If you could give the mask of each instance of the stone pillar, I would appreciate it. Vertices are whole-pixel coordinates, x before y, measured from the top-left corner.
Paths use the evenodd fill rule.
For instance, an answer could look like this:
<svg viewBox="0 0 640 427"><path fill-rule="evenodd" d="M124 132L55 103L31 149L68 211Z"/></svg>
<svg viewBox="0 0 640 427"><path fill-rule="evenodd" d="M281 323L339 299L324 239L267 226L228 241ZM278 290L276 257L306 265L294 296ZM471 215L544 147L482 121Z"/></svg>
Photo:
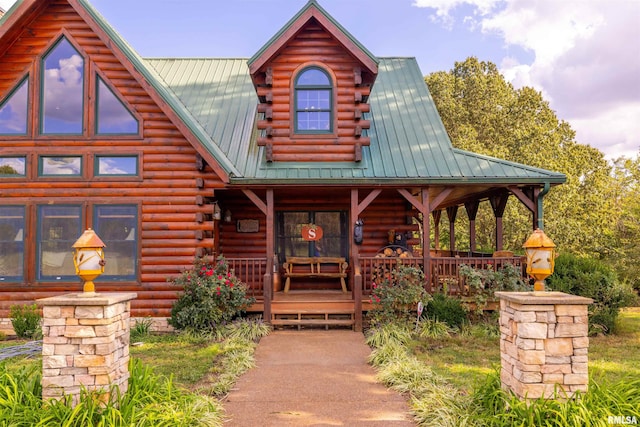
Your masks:
<svg viewBox="0 0 640 427"><path fill-rule="evenodd" d="M81 388L91 391L104 390L107 394L103 397L108 400L110 388L114 386L118 387L122 395L127 391L129 374L128 370L130 329L130 301L138 296L134 293L104 293L89 297L81 297L76 294L64 295L37 300L38 304L43 307L43 360L42 393L43 400L54 398L59 399L66 395L71 397L74 406L78 404Z"/></svg>
<svg viewBox="0 0 640 427"><path fill-rule="evenodd" d="M558 292L496 292L496 296L500 298L500 322L501 380L503 389L512 391L519 397L533 399L541 397L553 397L555 388L558 387L559 397L571 397L577 391L586 392L588 384L588 305L592 303L591 299Z"/></svg>

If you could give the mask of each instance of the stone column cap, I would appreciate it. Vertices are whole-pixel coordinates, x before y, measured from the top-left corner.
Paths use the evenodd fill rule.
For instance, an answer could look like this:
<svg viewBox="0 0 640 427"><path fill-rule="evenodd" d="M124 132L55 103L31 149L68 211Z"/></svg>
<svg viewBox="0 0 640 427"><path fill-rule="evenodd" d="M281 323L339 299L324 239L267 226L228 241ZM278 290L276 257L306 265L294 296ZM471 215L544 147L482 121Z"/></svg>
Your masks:
<svg viewBox="0 0 640 427"><path fill-rule="evenodd" d="M126 293L97 293L91 297L82 296L82 293L67 294L35 300L39 306L104 306L111 305L132 300L137 298L137 293L130 292Z"/></svg>
<svg viewBox="0 0 640 427"><path fill-rule="evenodd" d="M519 292L509 292L499 291L494 294L500 299L524 305L587 305L593 303L593 299L555 291Z"/></svg>

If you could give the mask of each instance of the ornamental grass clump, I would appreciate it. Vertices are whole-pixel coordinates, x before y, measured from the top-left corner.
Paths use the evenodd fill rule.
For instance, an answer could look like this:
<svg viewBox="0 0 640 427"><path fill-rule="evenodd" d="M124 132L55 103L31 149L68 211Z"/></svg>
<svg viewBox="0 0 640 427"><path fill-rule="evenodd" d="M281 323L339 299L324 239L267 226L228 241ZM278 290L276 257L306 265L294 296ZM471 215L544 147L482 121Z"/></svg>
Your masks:
<svg viewBox="0 0 640 427"><path fill-rule="evenodd" d="M253 303L254 299L246 296L247 286L236 277L230 269L224 257L220 256L213 265L198 257L194 262L194 266L171 281L177 286L181 286L184 290L172 308L169 324L177 329L207 333L225 325L242 314L245 309Z"/></svg>

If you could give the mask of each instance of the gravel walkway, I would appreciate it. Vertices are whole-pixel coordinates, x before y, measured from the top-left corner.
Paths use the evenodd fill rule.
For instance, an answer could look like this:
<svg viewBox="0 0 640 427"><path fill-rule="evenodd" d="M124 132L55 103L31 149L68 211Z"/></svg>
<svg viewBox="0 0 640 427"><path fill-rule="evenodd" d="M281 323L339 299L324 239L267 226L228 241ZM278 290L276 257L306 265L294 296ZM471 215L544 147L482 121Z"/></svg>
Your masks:
<svg viewBox="0 0 640 427"><path fill-rule="evenodd" d="M305 331L275 331L261 340L255 354L257 367L242 375L224 403L228 420L224 426L391 426L414 426L406 399L375 381L375 371L366 361L371 349L365 343L363 334L344 330L309 330Z"/></svg>

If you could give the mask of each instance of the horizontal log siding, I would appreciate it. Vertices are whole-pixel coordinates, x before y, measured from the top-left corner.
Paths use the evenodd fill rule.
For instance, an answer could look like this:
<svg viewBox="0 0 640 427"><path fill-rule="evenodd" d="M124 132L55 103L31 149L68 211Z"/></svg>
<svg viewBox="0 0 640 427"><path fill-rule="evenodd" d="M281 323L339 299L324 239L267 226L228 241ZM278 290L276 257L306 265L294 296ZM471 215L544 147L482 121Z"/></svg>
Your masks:
<svg viewBox="0 0 640 427"><path fill-rule="evenodd" d="M52 40L63 28L88 56L84 66L95 72L98 68L111 84L117 88L123 98L143 120L143 139L136 137L130 139L90 137L51 138L0 137L0 153L29 155L30 180L0 179L1 202L33 205L51 203L127 203L140 205L139 262L139 281L126 283L97 282L98 291L136 291L139 297L131 303L133 317L168 316L178 290L166 280L191 264L197 247L213 248L213 221L195 222L196 212L212 213L211 205L195 205L196 196L210 197L223 184L208 166L203 172L196 171L196 152L146 92L76 12L64 0L51 3L35 21L23 30L22 35L0 60L0 97L7 93L39 57ZM10 304L30 303L36 299L81 290L81 283L40 283L34 281L34 269L30 268L28 283L2 285L0 292L0 317L8 317ZM111 180L91 176L94 154L138 154L142 160L141 177L129 180L121 178ZM85 176L81 179L59 179L37 178L37 156L49 153L83 155ZM34 265L35 244L27 242L27 265ZM35 240L35 209L31 209L30 234ZM198 229L206 232L204 239L198 241L194 235ZM204 188L196 188L196 178L203 178ZM30 79L32 85L41 78L33 72ZM109 248L105 253L108 261Z"/></svg>
<svg viewBox="0 0 640 427"><path fill-rule="evenodd" d="M273 137L261 138L262 143L273 144L273 161L355 161L355 144L368 144L368 138L356 137L356 127L368 128L368 124L363 120L357 121L354 117L355 108L359 108L364 111L368 111L368 104L355 104L355 92L364 88L357 88L354 81L354 68L360 65L331 35L315 23L309 22L266 67L273 67L273 85L268 90L272 91L273 97L272 105L273 120L259 120L258 127L262 129L273 128ZM324 64L335 75L334 88L334 105L335 111L333 135L294 135L292 79L296 70L304 63Z"/></svg>

